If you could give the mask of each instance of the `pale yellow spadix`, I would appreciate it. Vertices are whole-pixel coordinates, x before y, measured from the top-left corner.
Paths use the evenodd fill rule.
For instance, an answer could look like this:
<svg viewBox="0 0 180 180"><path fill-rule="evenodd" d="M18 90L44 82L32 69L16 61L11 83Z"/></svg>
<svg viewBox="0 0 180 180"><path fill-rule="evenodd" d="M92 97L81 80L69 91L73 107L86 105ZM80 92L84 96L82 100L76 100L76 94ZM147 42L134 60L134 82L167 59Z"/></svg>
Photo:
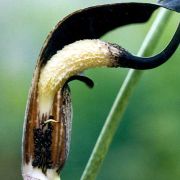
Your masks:
<svg viewBox="0 0 180 180"><path fill-rule="evenodd" d="M121 56L120 55L120 49L112 44L107 43L100 40L80 40L82 41L77 41L71 44L66 46L61 50L54 55L52 57L43 68L40 73L40 77L38 86L39 104L40 115L48 114L51 109L54 97L57 91L63 87L65 83L70 77L79 73L89 68L95 67L110 66L115 66L117 57Z"/></svg>

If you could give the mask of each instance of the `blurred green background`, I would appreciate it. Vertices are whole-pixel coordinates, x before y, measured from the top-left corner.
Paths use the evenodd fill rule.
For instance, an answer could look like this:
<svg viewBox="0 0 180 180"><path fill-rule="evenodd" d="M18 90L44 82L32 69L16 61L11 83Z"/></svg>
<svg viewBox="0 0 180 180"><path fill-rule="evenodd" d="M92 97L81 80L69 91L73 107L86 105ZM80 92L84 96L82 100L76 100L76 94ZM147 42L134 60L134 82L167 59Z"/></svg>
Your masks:
<svg viewBox="0 0 180 180"><path fill-rule="evenodd" d="M129 102L128 108L123 118L123 121L117 132L101 170L97 179L100 180L180 180L180 84L180 50L178 50L171 60L157 69L145 71L142 78ZM78 9L94 5L115 2L121 2L117 0L97 0L85 1L81 0L71 1L62 0L44 1L45 0L34 1L0 0L0 99L0 180L17 180L21 179L21 141L24 114L28 92L31 82L33 72L38 55L44 41L48 33L59 20L70 13ZM95 86L93 90L88 89L85 85L75 81L70 83L72 95L74 113L73 116L72 140L69 158L61 174L62 180L79 180L81 175L107 115L119 89L127 73L128 69L118 69L99 68L86 71L87 75L94 80ZM112 31L102 38L107 41L119 44L136 54L153 20L153 17L149 22L145 24L128 26ZM155 52L156 53L166 46L176 28L180 16L175 14L169 21Z"/></svg>

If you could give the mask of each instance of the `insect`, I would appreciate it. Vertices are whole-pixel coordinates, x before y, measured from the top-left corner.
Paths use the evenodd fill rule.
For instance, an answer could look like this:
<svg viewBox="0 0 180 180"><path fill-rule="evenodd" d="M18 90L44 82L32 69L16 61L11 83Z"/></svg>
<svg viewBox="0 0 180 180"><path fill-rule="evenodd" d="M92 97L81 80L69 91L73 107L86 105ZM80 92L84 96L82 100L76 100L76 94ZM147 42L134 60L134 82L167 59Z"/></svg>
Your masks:
<svg viewBox="0 0 180 180"><path fill-rule="evenodd" d="M68 16L63 20L59 22L52 32L49 35L42 49L38 59L28 99L25 117L23 140L22 167L22 173L24 180L30 179L51 180L56 180L60 179L59 175L68 155L70 143L71 125L71 114L72 110L71 105L70 90L69 92L68 82L76 79L85 82L89 87L93 86L93 81L79 73L89 68L105 66L110 67L121 67L139 69L148 69L157 67L167 61L179 46L180 36L180 24L178 27L172 39L167 47L160 54L148 58L138 57L130 53L118 45L98 40L102 35L113 29L127 24L138 23L142 23L148 21L152 13L161 6L173 10L179 11L178 6L172 4L176 1L171 1L172 3L159 4L137 3L122 3L109 5L105 5L88 8L78 11ZM72 32L72 28L77 30Z"/></svg>

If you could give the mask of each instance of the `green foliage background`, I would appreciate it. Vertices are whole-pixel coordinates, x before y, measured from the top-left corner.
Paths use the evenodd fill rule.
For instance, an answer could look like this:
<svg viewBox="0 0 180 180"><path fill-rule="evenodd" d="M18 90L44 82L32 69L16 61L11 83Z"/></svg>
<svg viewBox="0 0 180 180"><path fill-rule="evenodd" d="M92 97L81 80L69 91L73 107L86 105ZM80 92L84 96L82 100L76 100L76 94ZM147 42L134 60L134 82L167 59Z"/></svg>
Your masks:
<svg viewBox="0 0 180 180"><path fill-rule="evenodd" d="M175 55L164 65L156 69L144 72L143 76L133 96L130 100L128 108L124 116L123 121L117 132L108 154L105 160L101 171L97 179L102 180L176 180L180 179L180 114L180 51L179 48ZM27 97L37 57L44 41L48 33L58 21L68 14L78 9L94 5L115 2L121 2L117 0L95 0L87 2L82 0L70 1L60 0L48 1L38 0L24 1L10 0L4 1L0 0L0 98L0 176L2 180L16 180L21 179L21 139L23 127L23 119ZM127 73L128 69L116 69L99 68L86 71L87 75L94 80L95 86L92 91L79 82L75 81L70 83L72 95L73 107L74 111L73 116L72 140L70 154L61 176L63 180L79 179L88 159L106 117L118 91ZM145 24L128 26L114 30L101 38L107 41L119 44L136 54L153 20L154 15L149 22ZM158 52L167 44L176 28L180 15L174 14L163 33L162 39L154 53Z"/></svg>

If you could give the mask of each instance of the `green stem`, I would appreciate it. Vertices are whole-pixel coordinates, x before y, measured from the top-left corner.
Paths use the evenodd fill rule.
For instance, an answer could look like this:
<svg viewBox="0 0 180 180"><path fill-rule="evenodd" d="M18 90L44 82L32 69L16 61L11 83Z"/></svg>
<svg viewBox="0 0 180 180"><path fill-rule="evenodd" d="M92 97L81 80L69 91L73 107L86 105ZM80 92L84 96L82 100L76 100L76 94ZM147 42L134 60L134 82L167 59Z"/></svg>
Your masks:
<svg viewBox="0 0 180 180"><path fill-rule="evenodd" d="M100 134L97 141L90 158L84 171L82 175L81 180L92 180L96 179L96 177L104 159L107 153L115 133L122 119L123 114L126 108L127 108L128 100L130 97L138 82L139 81L143 71L133 70L129 70L129 71L125 80L117 96L104 125ZM138 53L139 56L150 56L153 52L158 41L159 40L162 33L165 28L168 21L168 19L172 13L170 11L163 9L161 9L158 13L158 14L144 41Z"/></svg>

